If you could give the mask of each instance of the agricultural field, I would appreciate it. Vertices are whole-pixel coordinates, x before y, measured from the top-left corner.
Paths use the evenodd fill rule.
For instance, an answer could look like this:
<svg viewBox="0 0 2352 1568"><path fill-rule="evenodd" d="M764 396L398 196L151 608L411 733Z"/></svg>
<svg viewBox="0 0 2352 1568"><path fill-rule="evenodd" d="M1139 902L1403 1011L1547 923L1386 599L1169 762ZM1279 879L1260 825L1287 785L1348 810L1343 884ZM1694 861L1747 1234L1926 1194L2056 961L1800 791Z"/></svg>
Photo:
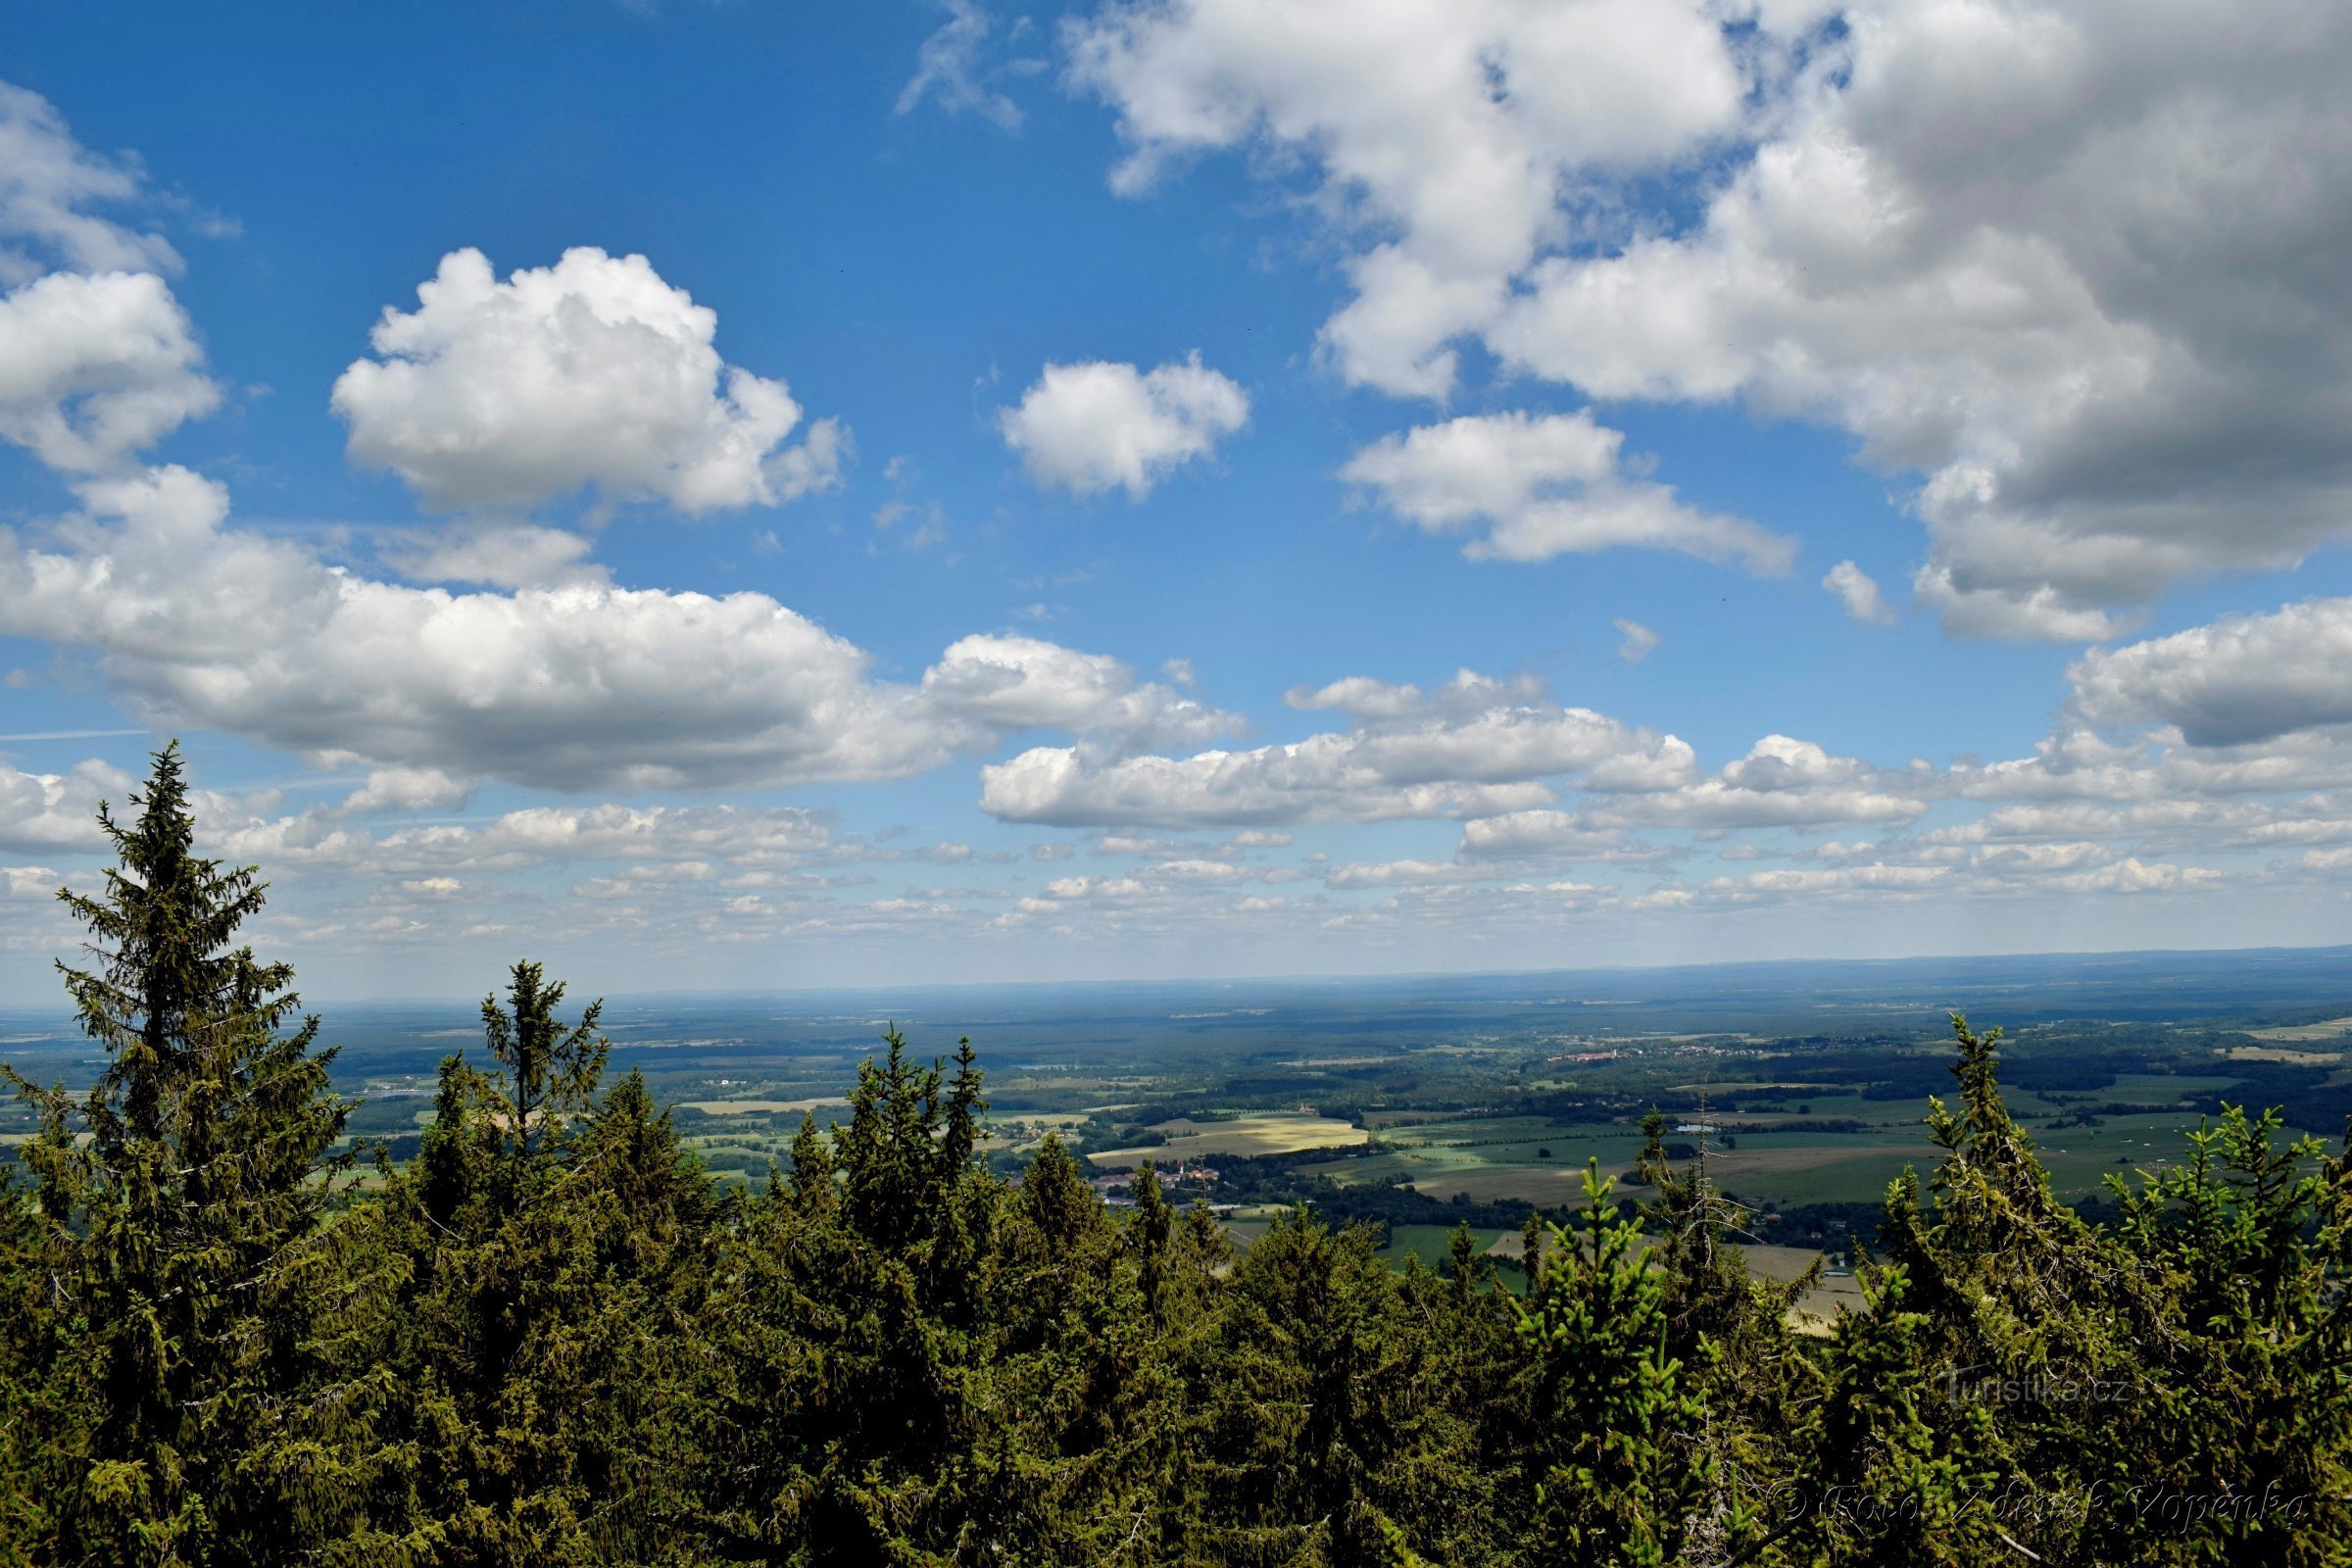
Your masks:
<svg viewBox="0 0 2352 1568"><path fill-rule="evenodd" d="M2237 1046L2224 1049L2221 1054L2228 1059L2239 1061L2262 1061L2305 1065L2329 1065L2345 1060L2344 1053L2270 1046Z"/></svg>
<svg viewBox="0 0 2352 1568"><path fill-rule="evenodd" d="M1157 1165L1185 1164L1209 1155L1255 1157L1362 1146L1369 1139L1366 1130L1346 1121L1303 1111L1244 1113L1222 1120L1170 1119L1143 1129L1155 1139L1150 1145L1089 1152L1088 1159L1104 1170L1132 1169L1148 1160Z"/></svg>
<svg viewBox="0 0 2352 1568"><path fill-rule="evenodd" d="M2249 1030L2248 1034L2252 1039L2269 1042L2308 1042L2328 1040L2343 1040L2352 1034L2352 1016L2343 1016L2306 1024Z"/></svg>

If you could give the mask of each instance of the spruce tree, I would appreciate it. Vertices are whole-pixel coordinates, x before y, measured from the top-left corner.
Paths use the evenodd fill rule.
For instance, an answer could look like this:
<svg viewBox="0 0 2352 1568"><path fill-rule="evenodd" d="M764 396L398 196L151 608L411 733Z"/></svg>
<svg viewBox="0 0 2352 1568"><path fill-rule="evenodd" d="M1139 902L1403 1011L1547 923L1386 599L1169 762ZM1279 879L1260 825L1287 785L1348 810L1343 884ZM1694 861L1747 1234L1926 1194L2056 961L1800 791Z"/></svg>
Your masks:
<svg viewBox="0 0 2352 1568"><path fill-rule="evenodd" d="M1533 1361L1532 1414L1544 1439L1533 1452L1537 1538L1555 1560L1598 1564L1649 1565L1672 1562L1683 1549L1694 1510L1711 1486L1717 1456L1690 1440L1705 1418L1697 1378L1666 1348L1667 1282L1656 1261L1640 1247L1640 1227L1610 1197L1613 1180L1600 1174L1595 1158L1585 1173L1587 1200L1581 1228L1546 1227L1555 1258L1543 1267L1518 1316Z"/></svg>
<svg viewBox="0 0 2352 1568"><path fill-rule="evenodd" d="M806 1113L789 1152L792 1163L787 1200L793 1209L811 1218L831 1215L838 1208L839 1199L834 1164L825 1135L817 1127L812 1113Z"/></svg>
<svg viewBox="0 0 2352 1568"><path fill-rule="evenodd" d="M82 1098L9 1076L42 1120L24 1158L36 1175L37 1253L69 1321L53 1347L63 1362L50 1387L71 1398L44 1469L41 1561L167 1564L275 1561L288 1543L323 1528L336 1503L305 1492L310 1446L336 1421L319 1403L313 1353L320 1300L318 1220L350 1156L328 1157L351 1107L331 1092L317 1018L301 1018L289 964L262 962L236 934L262 908L265 889L253 867L229 867L195 854L193 816L176 743L158 753L128 823L102 805L98 824L118 858L97 895L60 894L89 934L87 968L58 963L83 1031L106 1051L107 1067Z"/></svg>

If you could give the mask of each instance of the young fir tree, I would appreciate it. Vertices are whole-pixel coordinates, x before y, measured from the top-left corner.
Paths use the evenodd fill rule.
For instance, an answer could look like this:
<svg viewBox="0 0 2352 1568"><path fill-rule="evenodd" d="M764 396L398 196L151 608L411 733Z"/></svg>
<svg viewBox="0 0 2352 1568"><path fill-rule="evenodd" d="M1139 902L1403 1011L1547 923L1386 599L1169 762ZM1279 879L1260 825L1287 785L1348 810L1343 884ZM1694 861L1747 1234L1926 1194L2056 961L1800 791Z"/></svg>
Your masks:
<svg viewBox="0 0 2352 1568"><path fill-rule="evenodd" d="M988 1329L974 1383L981 1408L1002 1413L973 1430L970 1531L1013 1561L1152 1561L1144 1549L1156 1539L1152 1525L1165 1500L1140 1472L1163 1459L1169 1423L1152 1404L1159 1387L1146 1374L1153 1333L1131 1248L1058 1138L1049 1136L1022 1175L1020 1190L1000 1210Z"/></svg>
<svg viewBox="0 0 2352 1568"><path fill-rule="evenodd" d="M29 1568L50 1534L46 1491L63 1438L81 1423L71 1384L60 1386L55 1374L66 1363L67 1304L42 1266L44 1229L27 1191L13 1165L0 1170L0 1568Z"/></svg>
<svg viewBox="0 0 2352 1568"><path fill-rule="evenodd" d="M1548 1226L1551 1252L1519 1312L1532 1362L1531 1416L1545 1440L1535 1449L1536 1538L1554 1560L1601 1565L1649 1565L1674 1562L1712 1485L1718 1455L1690 1439L1702 1426L1704 1411L1697 1379L1667 1348L1667 1282L1657 1263L1639 1247L1640 1226L1609 1198L1613 1180L1600 1174L1595 1158L1585 1175L1587 1201L1582 1230Z"/></svg>
<svg viewBox="0 0 2352 1568"><path fill-rule="evenodd" d="M953 1332L969 1337L981 1330L992 1261L991 1234L1000 1187L977 1162L988 1102L982 1092L983 1078L969 1037L959 1039L938 1140L936 1224L921 1273L926 1304Z"/></svg>
<svg viewBox="0 0 2352 1568"><path fill-rule="evenodd" d="M118 858L97 895L60 894L90 934L87 968L59 963L83 1031L106 1051L107 1067L83 1098L9 1076L42 1121L24 1157L35 1174L33 1253L47 1284L40 1309L51 1317L41 1423L46 1451L17 1475L33 1483L20 1520L43 1563L231 1563L271 1561L334 1526L336 1499L308 1486L333 1470L318 1444L346 1437L315 1357L322 1299L318 1220L350 1156L329 1157L350 1107L330 1091L317 1018L300 1018L290 965L261 962L236 934L264 906L257 872L199 857L177 745L160 751L128 823L102 805L98 822Z"/></svg>
<svg viewBox="0 0 2352 1568"><path fill-rule="evenodd" d="M1153 1162L1148 1159L1141 1164L1130 1187L1135 1210L1125 1229L1125 1242L1137 1259L1137 1283L1144 1306L1156 1329L1164 1329L1167 1319L1167 1290L1175 1237L1176 1211L1167 1200Z"/></svg>

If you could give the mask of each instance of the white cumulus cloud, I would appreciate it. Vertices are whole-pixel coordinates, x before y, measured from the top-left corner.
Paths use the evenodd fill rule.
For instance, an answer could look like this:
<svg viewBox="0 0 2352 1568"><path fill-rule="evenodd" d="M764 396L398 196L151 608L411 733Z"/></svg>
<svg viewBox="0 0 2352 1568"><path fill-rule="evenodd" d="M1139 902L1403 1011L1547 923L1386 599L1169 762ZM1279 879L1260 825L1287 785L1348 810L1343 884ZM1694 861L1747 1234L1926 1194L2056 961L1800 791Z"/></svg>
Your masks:
<svg viewBox="0 0 2352 1568"><path fill-rule="evenodd" d="M1129 667L1106 656L1084 653L1038 639L1012 635L972 635L952 644L921 678L920 695L934 711L965 718L1004 732L1040 727L1111 732L1123 746L1200 744L1239 729L1241 720L1157 682L1137 684Z"/></svg>
<svg viewBox="0 0 2352 1568"><path fill-rule="evenodd" d="M2155 722L2175 726L2192 746L2223 747L2272 741L2299 730L2352 723L2352 599L2317 599L2257 615L2233 616L2165 637L2087 654L2069 670L2075 711L2092 724L2109 725Z"/></svg>
<svg viewBox="0 0 2352 1568"><path fill-rule="evenodd" d="M1715 777L1678 781L1663 789L1644 779L1641 788L1621 791L1591 802L1580 815L1585 824L1595 828L1675 827L1716 832L1766 826L1827 825L1912 820L1926 811L1928 803L1902 778L1892 787L1860 760L1833 755L1815 743L1774 733L1758 741L1746 755L1725 765Z"/></svg>
<svg viewBox="0 0 2352 1568"><path fill-rule="evenodd" d="M480 522L436 529L405 530L378 543L378 558L400 574L416 581L476 583L502 587L527 587L568 581L605 579L605 569L585 562L593 542L582 534L529 523Z"/></svg>
<svg viewBox="0 0 2352 1568"><path fill-rule="evenodd" d="M1184 361L1166 363L1146 373L1131 364L1101 362L1050 364L1016 406L1000 412L1000 430L1035 483L1084 496L1120 488L1139 501L1179 466L1210 456L1219 440L1243 428L1248 419L1249 399L1237 382L1201 365L1197 352Z"/></svg>
<svg viewBox="0 0 2352 1568"><path fill-rule="evenodd" d="M1470 557L1532 561L1623 546L1668 549L1715 562L1738 560L1757 573L1783 573L1793 557L1794 542L1743 519L1688 506L1671 487L1628 472L1621 450L1625 437L1581 411L1572 415L1466 416L1385 438L1353 455L1341 477L1376 491L1386 509L1433 533L1484 529L1464 547Z"/></svg>
<svg viewBox="0 0 2352 1568"><path fill-rule="evenodd" d="M362 786L345 799L342 809L352 813L393 810L408 811L461 806L472 793L471 783L434 768L387 767L372 769Z"/></svg>
<svg viewBox="0 0 2352 1568"><path fill-rule="evenodd" d="M52 105L36 94L0 81L0 438L22 445L50 467L74 473L112 471L186 420L207 414L220 402L220 388L203 372L203 353L190 321L160 274L179 270L179 256L160 236L127 226L99 209L147 201L144 178L134 164L98 157L79 146Z"/></svg>
<svg viewBox="0 0 2352 1568"><path fill-rule="evenodd" d="M55 107L38 93L0 81L0 283L26 282L54 265L85 272L135 271L176 272L183 264L164 237L106 217L105 208L134 205L148 198L145 177L135 162L93 154L78 143Z"/></svg>
<svg viewBox="0 0 2352 1568"><path fill-rule="evenodd" d="M982 808L1004 819L1063 825L1240 826L1322 820L1384 820L1412 817L1486 816L1548 805L1555 793L1544 780L1681 744L1580 708L1562 708L1522 684L1464 673L1433 694L1359 678L1290 696L1295 708L1342 708L1355 717L1351 728L1242 751L1211 750L1181 758L1152 755L1106 760L1084 747L1037 748L982 769Z"/></svg>
<svg viewBox="0 0 2352 1568"><path fill-rule="evenodd" d="M1268 166L1313 168L1312 198L1361 243L1348 267L1358 297L1324 328L1323 344L1348 378L1403 393L1442 397L1455 379L1449 340L1493 318L1539 246L1567 235L1561 204L1582 180L1677 162L1739 130L1747 82L1713 7L1701 0L1406 0L1376 6L1331 5L1321 0L1147 0L1108 6L1066 26L1074 81L1112 105L1130 153L1112 176L1115 190L1139 193L1180 159L1220 149L1269 153Z"/></svg>
<svg viewBox="0 0 2352 1568"><path fill-rule="evenodd" d="M483 253L468 247L446 255L411 313L388 308L369 338L377 358L357 360L335 382L331 405L348 425L352 461L396 471L435 508L524 507L592 486L614 498L658 497L687 514L775 504L837 483L848 438L836 421L818 420L797 446L784 445L804 412L783 383L723 363L714 346L717 315L661 277L643 255L616 257L579 246L549 268L517 270L501 282Z"/></svg>
<svg viewBox="0 0 2352 1568"><path fill-rule="evenodd" d="M203 370L203 353L190 322L163 279L151 273L95 273L54 272L0 297L0 436L24 447L52 468L85 473L113 469L183 422L211 412L220 402L220 388Z"/></svg>
<svg viewBox="0 0 2352 1568"><path fill-rule="evenodd" d="M227 528L227 492L216 482L177 467L81 485L87 512L48 550L0 529L0 630L92 653L115 697L158 723L217 729L300 755L555 788L699 788L905 776L1038 724L1096 734L1113 751L1140 737L1197 741L1233 723L1164 685L1138 683L1120 663L1028 639L965 639L916 684L875 680L866 653L766 596L628 590L594 580L504 592L459 592L385 582L332 566L299 543Z"/></svg>
<svg viewBox="0 0 2352 1568"><path fill-rule="evenodd" d="M1458 378L1457 344L1478 341L1512 373L1568 382L1590 397L1724 404L1847 431L1865 461L1897 480L1929 536L1915 590L1958 633L2003 637L2112 638L2166 586L2201 570L2286 565L2352 527L2352 332L2335 259L2352 247L2352 11L2335 0L2253 0L2229 8L2108 0L1819 0L1753 6L1688 0L1407 0L1374 9L1296 0L1142 0L1106 6L1069 26L1076 84L1107 101L1132 151L1113 183L1135 190L1186 155L1240 151L1272 179L1296 178L1344 238L1355 298L1324 326L1323 342L1348 377L1408 395L1444 396Z"/></svg>
<svg viewBox="0 0 2352 1568"><path fill-rule="evenodd" d="M0 851L91 850L103 844L94 815L101 800L122 805L133 783L126 774L93 760L62 773L27 772L0 760Z"/></svg>

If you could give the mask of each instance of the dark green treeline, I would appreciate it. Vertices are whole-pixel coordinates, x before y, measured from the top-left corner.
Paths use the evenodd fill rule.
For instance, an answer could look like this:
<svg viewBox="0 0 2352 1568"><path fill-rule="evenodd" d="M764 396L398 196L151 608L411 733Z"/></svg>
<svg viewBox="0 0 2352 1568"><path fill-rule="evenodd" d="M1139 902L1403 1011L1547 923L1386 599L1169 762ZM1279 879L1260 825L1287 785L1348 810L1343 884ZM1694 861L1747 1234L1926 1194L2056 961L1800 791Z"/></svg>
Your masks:
<svg viewBox="0 0 2352 1568"><path fill-rule="evenodd" d="M976 1159L987 1105L973 1053L925 1064L889 1036L831 1135L805 1125L786 1167L747 1194L710 1181L636 1075L612 1079L596 1015L526 962L483 1007L484 1051L447 1063L417 1158L367 1188L337 1147L346 1113L286 970L238 944L261 885L194 855L177 755L164 753L129 823L104 819L122 863L95 895L69 900L92 940L68 988L112 1064L84 1098L17 1082L43 1123L0 1201L0 1564L2340 1564L2352 1557L2352 1186L2344 1152L2281 1144L2278 1119L2232 1113L2095 1228L2058 1201L1996 1088L1997 1038L1957 1025L1957 1097L1931 1117L1941 1164L1891 1189L1866 1308L1818 1333L1789 1327L1795 1288L1748 1276L1731 1244L1741 1214L1651 1142L1647 1212L1617 1205L1596 1176L1581 1222L1549 1233L1522 1300L1460 1235L1449 1269L1390 1271L1368 1234L1291 1216L1238 1257L1203 1209L1175 1210L1146 1174L1130 1210L1106 1211L1055 1141L1010 1185Z"/></svg>

